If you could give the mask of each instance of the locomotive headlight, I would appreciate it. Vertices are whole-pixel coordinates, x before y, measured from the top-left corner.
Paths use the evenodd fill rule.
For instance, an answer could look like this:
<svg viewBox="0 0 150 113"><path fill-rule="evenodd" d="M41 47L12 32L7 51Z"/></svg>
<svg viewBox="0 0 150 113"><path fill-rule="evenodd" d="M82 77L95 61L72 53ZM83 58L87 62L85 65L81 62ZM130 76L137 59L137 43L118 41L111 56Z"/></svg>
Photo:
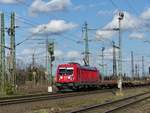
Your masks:
<svg viewBox="0 0 150 113"><path fill-rule="evenodd" d="M63 77L61 75L59 79L63 79Z"/></svg>
<svg viewBox="0 0 150 113"><path fill-rule="evenodd" d="M71 76L68 76L68 79L71 79Z"/></svg>
<svg viewBox="0 0 150 113"><path fill-rule="evenodd" d="M71 75L67 77L69 80L73 80L73 75Z"/></svg>

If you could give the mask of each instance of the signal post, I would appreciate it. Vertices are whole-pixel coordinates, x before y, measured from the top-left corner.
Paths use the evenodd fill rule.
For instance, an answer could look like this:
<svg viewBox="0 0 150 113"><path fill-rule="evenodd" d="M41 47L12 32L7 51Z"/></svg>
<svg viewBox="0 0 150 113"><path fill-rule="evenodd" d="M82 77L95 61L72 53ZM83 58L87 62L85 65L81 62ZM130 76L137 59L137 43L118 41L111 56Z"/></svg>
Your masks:
<svg viewBox="0 0 150 113"><path fill-rule="evenodd" d="M52 63L55 59L54 52L54 42L51 42L49 43L48 44L49 59L49 65L48 78L48 92L53 92L53 83L52 70Z"/></svg>
<svg viewBox="0 0 150 113"><path fill-rule="evenodd" d="M118 73L119 71L118 76L118 84L119 92L116 93L116 95L122 96L123 94L122 89L123 91L122 86L122 81L123 83L122 74L122 44L121 31L121 19L122 21L124 17L124 13L123 12L119 12L119 16L118 20L119 24L119 41L118 39L119 43L119 53L118 66Z"/></svg>

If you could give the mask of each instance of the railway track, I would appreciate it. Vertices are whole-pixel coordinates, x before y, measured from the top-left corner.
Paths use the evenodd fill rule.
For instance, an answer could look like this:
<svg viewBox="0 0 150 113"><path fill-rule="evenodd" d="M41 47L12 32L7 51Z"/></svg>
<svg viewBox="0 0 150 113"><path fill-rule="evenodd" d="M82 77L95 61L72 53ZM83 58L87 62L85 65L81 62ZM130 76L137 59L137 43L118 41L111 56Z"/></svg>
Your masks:
<svg viewBox="0 0 150 113"><path fill-rule="evenodd" d="M0 106L8 105L13 104L23 103L32 102L46 100L58 99L71 97L85 95L94 94L99 93L112 92L112 89L106 89L104 90L94 91L78 92L67 93L63 94L59 93L46 93L40 94L28 95L24 96L8 97L0 98Z"/></svg>
<svg viewBox="0 0 150 113"><path fill-rule="evenodd" d="M147 93L144 93L132 96L117 100L113 101L111 101L101 104L94 105L80 108L78 109L73 110L67 113L94 113L92 112L97 113L95 112L100 113L110 113L121 109L122 108L126 107L132 104L135 104L136 103L147 99L150 98L150 92L145 92Z"/></svg>

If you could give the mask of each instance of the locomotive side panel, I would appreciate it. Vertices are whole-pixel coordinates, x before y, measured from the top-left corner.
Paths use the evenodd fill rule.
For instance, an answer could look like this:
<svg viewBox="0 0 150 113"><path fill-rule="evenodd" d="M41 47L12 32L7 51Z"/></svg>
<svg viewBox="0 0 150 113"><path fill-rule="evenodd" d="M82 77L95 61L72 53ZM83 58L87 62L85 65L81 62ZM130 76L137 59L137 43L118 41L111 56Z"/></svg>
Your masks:
<svg viewBox="0 0 150 113"><path fill-rule="evenodd" d="M96 69L94 70L87 69L81 68L80 69L80 74L77 76L80 76L79 79L80 77L79 82L82 84L98 84L98 83L100 80L99 73Z"/></svg>

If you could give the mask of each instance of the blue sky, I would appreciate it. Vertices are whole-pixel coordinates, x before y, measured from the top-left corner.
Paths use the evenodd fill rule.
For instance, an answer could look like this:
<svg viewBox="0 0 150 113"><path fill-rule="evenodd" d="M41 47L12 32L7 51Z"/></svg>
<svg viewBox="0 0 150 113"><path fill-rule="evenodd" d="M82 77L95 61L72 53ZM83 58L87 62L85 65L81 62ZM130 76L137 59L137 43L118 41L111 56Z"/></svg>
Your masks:
<svg viewBox="0 0 150 113"><path fill-rule="evenodd" d="M93 31L89 31L89 40L97 40L102 39L104 41L92 41L89 43L90 51L90 61L91 65L98 66L101 62L101 49L104 45L105 49L105 62L107 65L108 72L112 72L112 46L110 42L113 40L118 44L118 33L113 31L103 31L100 29L107 29L114 28L118 26L118 12L120 11L124 12L124 18L122 22L123 58L124 72L131 73L130 62L130 53L132 50L135 54L135 60L136 64L139 64L141 72L141 60L142 56L145 56L145 70L148 71L149 61L150 56L149 51L150 44L144 42L144 40L149 40L150 14L150 0L88 0L0 0L0 11L5 13L6 28L9 27L10 14L13 10L16 14L16 24L20 26L16 31L16 43L20 42L28 37L36 39L44 39L42 40L29 40L25 42L17 47L17 59L23 59L26 63L30 63L33 52L35 52L36 56L36 62L40 63L44 65L45 59L45 47L44 43L47 36L51 39L55 41L55 52L56 60L54 63L55 68L59 63L71 61L76 61L82 63L83 54L81 54L84 50L84 46L82 34L82 26L87 20L89 28L98 29ZM9 47L9 38L6 34L6 43ZM76 43L80 41L83 43Z"/></svg>

